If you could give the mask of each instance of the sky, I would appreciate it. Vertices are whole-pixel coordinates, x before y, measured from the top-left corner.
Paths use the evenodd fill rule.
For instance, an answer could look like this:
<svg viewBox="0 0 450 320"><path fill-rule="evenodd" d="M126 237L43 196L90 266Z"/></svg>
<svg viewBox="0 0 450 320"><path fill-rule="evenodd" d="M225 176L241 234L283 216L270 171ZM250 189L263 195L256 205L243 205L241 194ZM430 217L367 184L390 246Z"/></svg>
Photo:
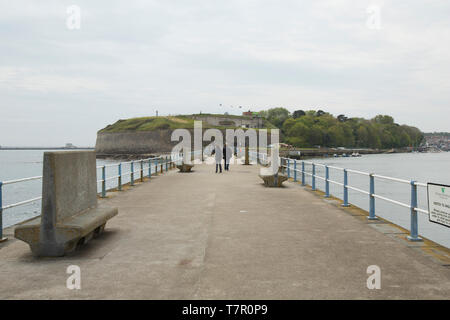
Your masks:
<svg viewBox="0 0 450 320"><path fill-rule="evenodd" d="M305 1L295 0L208 0L85 1L47 0L0 0L0 146L61 146L69 142L79 146L94 146L98 130L120 119L142 116L188 114L201 112L239 114L245 110L259 111L273 107L284 107L291 111L321 109L336 115L371 118L379 114L390 114L398 123L416 126L424 131L450 131L449 114L450 88L450 2L446 0L365 1L327 0Z"/></svg>

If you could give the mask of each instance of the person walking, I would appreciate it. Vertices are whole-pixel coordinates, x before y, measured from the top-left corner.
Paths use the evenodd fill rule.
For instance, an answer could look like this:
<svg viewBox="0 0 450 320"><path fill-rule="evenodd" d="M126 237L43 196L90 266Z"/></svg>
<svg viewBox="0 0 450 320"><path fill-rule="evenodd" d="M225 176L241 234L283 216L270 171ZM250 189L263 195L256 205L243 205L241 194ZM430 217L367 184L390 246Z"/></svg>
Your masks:
<svg viewBox="0 0 450 320"><path fill-rule="evenodd" d="M222 173L222 163L221 165L223 155L223 151L221 147L217 144L216 143L214 150L215 159L216 165L216 171L214 172L218 173L218 169L220 169L220 173Z"/></svg>
<svg viewBox="0 0 450 320"><path fill-rule="evenodd" d="M230 160L232 156L232 150L229 146L228 144L225 144L223 151L224 163L226 172L227 171L229 171L229 168Z"/></svg>

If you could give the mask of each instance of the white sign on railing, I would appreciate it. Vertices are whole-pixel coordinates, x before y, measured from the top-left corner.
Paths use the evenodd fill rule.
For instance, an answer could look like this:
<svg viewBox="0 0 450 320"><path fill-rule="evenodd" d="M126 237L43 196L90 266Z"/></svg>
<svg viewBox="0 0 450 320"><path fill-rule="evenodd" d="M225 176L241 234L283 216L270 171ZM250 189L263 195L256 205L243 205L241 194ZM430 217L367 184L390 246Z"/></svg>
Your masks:
<svg viewBox="0 0 450 320"><path fill-rule="evenodd" d="M445 226L450 227L450 186L432 183L428 183L427 187L428 193L429 221L440 224Z"/></svg>

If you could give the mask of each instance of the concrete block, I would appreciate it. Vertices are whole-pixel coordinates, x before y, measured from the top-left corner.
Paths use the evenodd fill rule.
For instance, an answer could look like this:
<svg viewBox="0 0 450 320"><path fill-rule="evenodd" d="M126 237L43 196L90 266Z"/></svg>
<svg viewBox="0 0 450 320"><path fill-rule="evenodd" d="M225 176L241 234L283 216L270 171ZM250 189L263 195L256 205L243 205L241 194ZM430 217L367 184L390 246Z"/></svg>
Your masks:
<svg viewBox="0 0 450 320"><path fill-rule="evenodd" d="M118 214L117 208L111 208L101 209L97 208L96 163L95 151L61 151L59 152L44 152L42 194L42 210L41 216L26 223L17 226L15 230L15 237L28 243L34 255L41 256L61 256L75 249L78 243L83 243L91 237L91 233L97 234L103 230L107 220Z"/></svg>

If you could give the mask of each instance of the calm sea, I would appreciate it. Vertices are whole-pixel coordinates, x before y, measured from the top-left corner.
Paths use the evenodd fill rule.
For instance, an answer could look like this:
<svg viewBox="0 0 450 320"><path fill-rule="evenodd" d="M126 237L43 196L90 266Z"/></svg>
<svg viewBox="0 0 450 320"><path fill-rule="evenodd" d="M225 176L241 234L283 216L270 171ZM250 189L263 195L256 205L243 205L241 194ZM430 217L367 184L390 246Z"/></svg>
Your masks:
<svg viewBox="0 0 450 320"><path fill-rule="evenodd" d="M367 155L357 158L328 158L314 159L314 161L334 166L368 172L409 180L414 180L425 183L432 182L450 185L450 153L411 153L405 154ZM42 163L43 151L0 151L0 181L3 181L42 175ZM41 180L38 180L3 186L3 206L32 198L41 196ZM419 233L424 236L447 247L450 247L450 228L429 222L427 215L419 213ZM410 227L409 210L377 199L376 204L376 215L387 219L407 229ZM377 179L375 192L386 197L409 204L410 200L410 185L385 181ZM4 227L6 227L40 214L40 201L34 203L10 209L4 211L3 216ZM349 173L349 184L360 189L369 191L369 177ZM368 196L349 190L349 201L353 204L367 210L369 206ZM427 210L427 203L426 188L419 187L419 207ZM343 182L342 171L330 170L330 179L339 182ZM330 190L333 195L342 198L342 187L331 184ZM117 167L115 166L107 169L107 176L117 176ZM103 160L97 160L97 165L110 164L119 162ZM324 191L324 182L317 178L317 187ZM317 167L317 174L324 176L323 168ZM126 164L123 168L123 172L130 171ZM112 186L117 181L109 181L107 186ZM311 185L311 179L307 177L307 183ZM125 178L123 183L129 182L129 178ZM101 177L100 169L96 176ZM100 193L100 183L97 189Z"/></svg>
<svg viewBox="0 0 450 320"><path fill-rule="evenodd" d="M38 176L42 176L43 158L43 154L46 150L0 150L0 181L16 180L17 179ZM3 186L3 207L7 205L42 196L42 180L33 180ZM21 206L8 209L3 212L3 226L7 227L41 214L41 201L31 203ZM97 166L111 164L118 162L105 160L97 160ZM117 167L112 167L107 170L107 176L117 175ZM101 170L97 170L97 176L99 180L101 176ZM123 166L123 172L129 171L129 167ZM98 182L98 191L101 191L101 186ZM109 181L108 185L112 186L113 181ZM125 178L124 183L130 180Z"/></svg>
<svg viewBox="0 0 450 320"><path fill-rule="evenodd" d="M397 178L425 183L429 182L450 185L450 152L443 153L421 153L366 155L359 158L328 158L314 159L313 161L337 167L345 168ZM376 198L376 215L380 216L409 230L410 226L410 213L408 209ZM375 193L387 198L393 199L410 205L411 185L401 183L375 179ZM418 212L419 234L445 246L450 248L450 228L429 222L428 215ZM348 172L349 185L369 192L369 177ZM369 201L368 196L349 189L349 202L365 210L369 210ZM427 192L426 187L418 187L418 206L423 209L428 209ZM334 184L330 184L330 193L342 199L343 195L343 188ZM339 182L343 183L343 172L330 169L330 179ZM325 190L324 181L317 179L317 184L320 190ZM317 167L316 173L325 176L323 167ZM307 178L308 184L311 184L311 179Z"/></svg>

